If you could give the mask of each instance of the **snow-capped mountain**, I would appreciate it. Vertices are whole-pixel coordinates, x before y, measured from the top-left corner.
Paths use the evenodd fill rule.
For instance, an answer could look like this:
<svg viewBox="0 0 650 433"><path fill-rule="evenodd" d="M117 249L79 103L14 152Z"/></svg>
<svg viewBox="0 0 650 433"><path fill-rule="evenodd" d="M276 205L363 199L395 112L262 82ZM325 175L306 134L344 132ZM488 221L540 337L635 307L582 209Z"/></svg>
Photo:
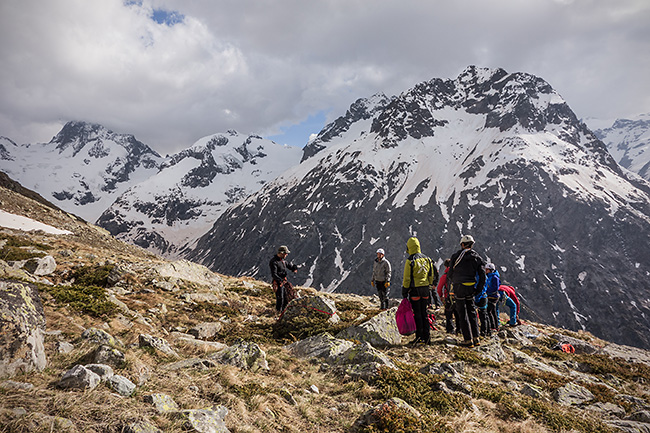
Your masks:
<svg viewBox="0 0 650 433"><path fill-rule="evenodd" d="M161 164L159 172L125 192L98 218L98 224L107 229L118 238L168 256L176 256L181 248L209 230L217 217L229 206L241 200L287 169L299 163L302 150L296 147L281 145L254 135L246 136L231 130L224 134L215 134L202 138L189 148L171 156Z"/></svg>
<svg viewBox="0 0 650 433"><path fill-rule="evenodd" d="M146 179L157 172L162 159L157 153L130 134L117 134L99 125L82 122L68 122L56 136L48 143L17 145L12 141L3 137L0 141L0 169L24 186L37 192L45 198L61 208L92 222L121 194L132 185Z"/></svg>
<svg viewBox="0 0 650 433"><path fill-rule="evenodd" d="M611 340L650 348L650 286L650 251L645 244L650 237L650 184L620 168L599 139L579 120L558 93L543 79L527 74L469 67L454 80L435 79L419 84L396 97L356 102L347 114L325 128L316 145L307 148L302 162L222 214L210 231L200 239L189 257L221 273L268 278L268 262L279 245L288 245L300 270L293 282L326 290L369 294L375 292L369 282L376 248L384 248L393 266L392 296L400 297L407 238L418 235L424 252L439 264L458 249L461 234L471 234L477 239L476 250L497 266L505 280L516 286L525 305L522 316L575 329L586 329Z"/></svg>
<svg viewBox="0 0 650 433"><path fill-rule="evenodd" d="M593 128L595 135L605 143L612 155L619 164L627 169L636 173L645 179L650 181L650 114L644 114L632 119L618 119L612 124L602 128Z"/></svg>

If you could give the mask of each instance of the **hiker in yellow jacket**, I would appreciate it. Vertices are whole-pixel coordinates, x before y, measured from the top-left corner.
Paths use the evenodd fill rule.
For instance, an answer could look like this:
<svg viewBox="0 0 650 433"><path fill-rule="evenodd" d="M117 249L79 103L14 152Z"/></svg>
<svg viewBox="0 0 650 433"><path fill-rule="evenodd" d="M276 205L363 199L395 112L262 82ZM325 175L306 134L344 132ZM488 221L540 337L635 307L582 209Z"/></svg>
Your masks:
<svg viewBox="0 0 650 433"><path fill-rule="evenodd" d="M438 280L438 273L431 259L421 252L419 240L415 237L410 237L407 242L407 251L409 255L404 267L404 271L402 293L402 297L410 300L414 314L416 325L416 339L410 344L430 344L430 330L427 315L427 307L429 304L429 299L431 287L436 285Z"/></svg>

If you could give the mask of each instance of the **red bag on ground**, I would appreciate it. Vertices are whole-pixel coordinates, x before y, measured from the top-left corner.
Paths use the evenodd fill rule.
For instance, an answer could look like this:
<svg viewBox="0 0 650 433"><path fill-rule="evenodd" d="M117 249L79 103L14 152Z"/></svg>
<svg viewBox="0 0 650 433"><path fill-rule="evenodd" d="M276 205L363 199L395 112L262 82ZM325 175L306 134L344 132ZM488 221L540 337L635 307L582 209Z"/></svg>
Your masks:
<svg viewBox="0 0 650 433"><path fill-rule="evenodd" d="M414 315L410 301L405 297L401 302L396 313L396 321L399 332L402 335L410 335L416 332L416 326L415 322Z"/></svg>

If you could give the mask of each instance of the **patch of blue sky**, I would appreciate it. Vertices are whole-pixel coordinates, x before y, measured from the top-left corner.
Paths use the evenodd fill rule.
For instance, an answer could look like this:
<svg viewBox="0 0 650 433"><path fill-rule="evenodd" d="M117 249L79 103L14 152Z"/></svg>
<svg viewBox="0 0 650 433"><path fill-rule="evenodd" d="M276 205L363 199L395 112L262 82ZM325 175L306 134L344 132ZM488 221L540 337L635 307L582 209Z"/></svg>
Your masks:
<svg viewBox="0 0 650 433"><path fill-rule="evenodd" d="M153 9L152 19L157 23L166 25L170 27L178 23L182 23L185 17L184 15L176 11L172 11L161 9Z"/></svg>
<svg viewBox="0 0 650 433"><path fill-rule="evenodd" d="M280 144L285 144L298 147L304 147L309 141L311 135L316 135L322 130L325 125L326 119L326 111L320 111L314 115L310 115L307 119L300 123L287 126L280 127L281 133L266 138Z"/></svg>

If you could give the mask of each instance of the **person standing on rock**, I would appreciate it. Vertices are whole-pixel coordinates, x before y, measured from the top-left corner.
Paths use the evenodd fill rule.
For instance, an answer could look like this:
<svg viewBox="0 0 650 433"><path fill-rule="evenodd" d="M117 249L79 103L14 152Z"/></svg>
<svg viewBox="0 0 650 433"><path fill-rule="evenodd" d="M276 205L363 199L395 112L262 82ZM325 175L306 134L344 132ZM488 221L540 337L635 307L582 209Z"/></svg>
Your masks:
<svg viewBox="0 0 650 433"><path fill-rule="evenodd" d="M402 294L403 298L409 298L413 310L416 326L416 339L410 344L430 344L430 330L427 315L427 308L430 302L429 297L431 293L431 287L436 285L438 280L438 272L431 259L421 252L419 240L415 237L410 237L407 242L407 251L409 255L404 267Z"/></svg>
<svg viewBox="0 0 650 433"><path fill-rule="evenodd" d="M377 256L373 263L373 267L371 284L377 289L380 302L380 308L384 310L388 309L388 298L390 290L391 268L390 262L386 259L384 250L380 248L376 252Z"/></svg>
<svg viewBox="0 0 650 433"><path fill-rule="evenodd" d="M272 279L272 285L276 298L276 309L278 313L281 313L286 307L289 301L295 298L295 292L292 285L287 281L288 269L296 274L298 267L291 262L286 260L286 258L290 252L287 246L284 245L279 247L277 254L270 260L270 267Z"/></svg>
<svg viewBox="0 0 650 433"><path fill-rule="evenodd" d="M500 284L500 274L493 263L489 263L485 265L486 273L486 292L488 300L488 315L490 322L491 329L498 332L499 330L499 309L498 305L500 296L498 291Z"/></svg>
<svg viewBox="0 0 650 433"><path fill-rule="evenodd" d="M451 256L450 265L447 277L452 286L451 291L454 295L464 341L459 345L467 347L473 347L480 344L477 317L474 301L474 297L482 292L485 286L486 277L484 268L485 262L472 248L475 242L471 235L462 235L460 242L462 248Z"/></svg>

